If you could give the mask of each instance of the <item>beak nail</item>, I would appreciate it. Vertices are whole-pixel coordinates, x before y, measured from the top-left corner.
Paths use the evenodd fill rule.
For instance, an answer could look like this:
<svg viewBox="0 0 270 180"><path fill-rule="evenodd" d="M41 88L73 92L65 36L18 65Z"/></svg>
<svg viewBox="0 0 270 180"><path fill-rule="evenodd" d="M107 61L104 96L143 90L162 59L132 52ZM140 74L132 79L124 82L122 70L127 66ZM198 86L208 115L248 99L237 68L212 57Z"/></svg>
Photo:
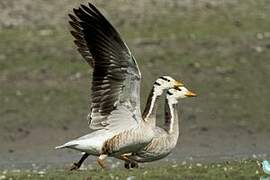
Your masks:
<svg viewBox="0 0 270 180"><path fill-rule="evenodd" d="M194 92L188 91L185 95L188 97L196 97L197 96Z"/></svg>

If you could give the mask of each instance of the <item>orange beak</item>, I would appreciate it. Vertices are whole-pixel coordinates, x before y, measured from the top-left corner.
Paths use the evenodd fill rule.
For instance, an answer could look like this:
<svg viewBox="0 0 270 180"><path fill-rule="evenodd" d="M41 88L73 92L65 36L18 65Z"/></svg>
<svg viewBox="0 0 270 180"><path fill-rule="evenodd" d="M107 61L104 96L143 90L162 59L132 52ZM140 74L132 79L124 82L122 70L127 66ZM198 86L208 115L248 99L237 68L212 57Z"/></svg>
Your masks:
<svg viewBox="0 0 270 180"><path fill-rule="evenodd" d="M188 91L185 95L185 96L190 97L196 97L197 96L194 92Z"/></svg>

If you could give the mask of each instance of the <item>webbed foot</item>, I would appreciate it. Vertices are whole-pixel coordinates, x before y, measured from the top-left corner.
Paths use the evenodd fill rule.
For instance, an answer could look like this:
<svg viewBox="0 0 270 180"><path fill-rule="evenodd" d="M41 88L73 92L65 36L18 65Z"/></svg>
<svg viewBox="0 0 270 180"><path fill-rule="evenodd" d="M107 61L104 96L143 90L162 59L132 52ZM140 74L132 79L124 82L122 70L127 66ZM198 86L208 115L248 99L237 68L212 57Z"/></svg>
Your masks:
<svg viewBox="0 0 270 180"><path fill-rule="evenodd" d="M80 164L76 163L73 163L73 164L69 170L72 171L78 170L80 168Z"/></svg>

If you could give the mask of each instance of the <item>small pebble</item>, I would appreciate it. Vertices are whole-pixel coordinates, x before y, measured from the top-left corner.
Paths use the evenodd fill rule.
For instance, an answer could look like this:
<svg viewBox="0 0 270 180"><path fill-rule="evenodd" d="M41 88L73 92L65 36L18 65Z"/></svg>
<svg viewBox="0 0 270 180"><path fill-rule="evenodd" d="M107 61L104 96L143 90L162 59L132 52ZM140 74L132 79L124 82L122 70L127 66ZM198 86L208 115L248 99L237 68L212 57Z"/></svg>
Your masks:
<svg viewBox="0 0 270 180"><path fill-rule="evenodd" d="M266 38L270 38L270 32L264 32L264 37Z"/></svg>
<svg viewBox="0 0 270 180"><path fill-rule="evenodd" d="M134 180L135 178L135 176L131 176L127 177L127 180Z"/></svg>
<svg viewBox="0 0 270 180"><path fill-rule="evenodd" d="M48 36L54 33L53 32L53 31L49 29L42 29L44 30L40 30L39 34L42 36Z"/></svg>
<svg viewBox="0 0 270 180"><path fill-rule="evenodd" d="M46 173L43 171L39 171L38 174L40 175L44 175Z"/></svg>
<svg viewBox="0 0 270 180"><path fill-rule="evenodd" d="M109 175L111 179L114 179L114 176L110 173Z"/></svg>
<svg viewBox="0 0 270 180"><path fill-rule="evenodd" d="M15 169L10 172L15 173L20 173L22 171L18 169Z"/></svg>
<svg viewBox="0 0 270 180"><path fill-rule="evenodd" d="M261 40L262 38L263 40L264 36L262 33L257 33L256 38L257 36L257 39Z"/></svg>
<svg viewBox="0 0 270 180"><path fill-rule="evenodd" d="M255 46L255 51L259 53L261 53L263 50L263 48L259 46L257 46L256 48Z"/></svg>
<svg viewBox="0 0 270 180"><path fill-rule="evenodd" d="M36 173L37 173L39 172L35 169L31 172Z"/></svg>
<svg viewBox="0 0 270 180"><path fill-rule="evenodd" d="M16 90L15 94L17 95L15 96L22 96L22 92L20 90Z"/></svg>

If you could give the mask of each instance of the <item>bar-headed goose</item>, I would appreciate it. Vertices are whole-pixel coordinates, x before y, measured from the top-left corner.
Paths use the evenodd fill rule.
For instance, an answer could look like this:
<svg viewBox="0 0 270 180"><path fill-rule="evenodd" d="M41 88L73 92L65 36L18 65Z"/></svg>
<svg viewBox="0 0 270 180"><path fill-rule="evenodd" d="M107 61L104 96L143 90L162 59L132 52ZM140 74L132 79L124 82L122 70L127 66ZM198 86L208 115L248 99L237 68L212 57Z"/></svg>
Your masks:
<svg viewBox="0 0 270 180"><path fill-rule="evenodd" d="M168 90L167 92L165 104L165 120L164 129L157 126L154 128L155 136L149 144L142 150L127 157L131 162L126 161L125 166L127 168L129 168L129 163L135 167L136 163L141 163L148 162L158 160L163 158L170 154L170 153L176 145L179 135L179 131L178 108L178 103L179 99L187 97L194 97L197 95L186 88L183 85L182 87L174 88Z"/></svg>
<svg viewBox="0 0 270 180"><path fill-rule="evenodd" d="M74 15L69 15L71 19L70 23L74 30L71 32L75 39L74 43L78 46L78 50L88 63L93 68L92 87L92 100L90 113L88 117L91 129L95 131L77 139L68 142L55 148L71 148L85 153L78 163L74 163L72 169L78 169L83 161L90 155L99 156L97 161L101 167L104 167L103 160L108 156L113 156L124 160L128 160L122 155L125 153L133 153L137 152L147 145L153 138L155 134L152 121L147 121L151 116L156 100L162 93L164 89L175 87L181 87L181 83L168 76L163 76L156 81L148 99L146 109L142 115L140 109L140 87L141 75L135 59L117 31L96 8L95 6L89 3L89 7L83 5L79 8L74 10ZM144 119L143 117L149 117Z"/></svg>

